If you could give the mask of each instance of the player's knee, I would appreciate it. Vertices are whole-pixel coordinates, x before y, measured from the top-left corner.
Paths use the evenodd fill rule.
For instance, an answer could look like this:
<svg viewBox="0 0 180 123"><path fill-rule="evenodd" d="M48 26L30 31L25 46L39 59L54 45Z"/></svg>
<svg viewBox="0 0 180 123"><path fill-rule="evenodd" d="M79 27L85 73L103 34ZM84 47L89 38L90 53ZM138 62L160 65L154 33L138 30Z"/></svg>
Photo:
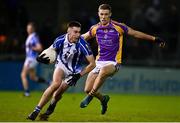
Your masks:
<svg viewBox="0 0 180 123"><path fill-rule="evenodd" d="M25 78L26 76L27 75L23 72L21 72L21 78Z"/></svg>
<svg viewBox="0 0 180 123"><path fill-rule="evenodd" d="M101 69L100 75L103 77L107 75L108 71L105 69Z"/></svg>
<svg viewBox="0 0 180 123"><path fill-rule="evenodd" d="M59 88L60 85L61 84L56 82L55 84L55 82L51 84L51 89L52 87L54 91L55 90Z"/></svg>

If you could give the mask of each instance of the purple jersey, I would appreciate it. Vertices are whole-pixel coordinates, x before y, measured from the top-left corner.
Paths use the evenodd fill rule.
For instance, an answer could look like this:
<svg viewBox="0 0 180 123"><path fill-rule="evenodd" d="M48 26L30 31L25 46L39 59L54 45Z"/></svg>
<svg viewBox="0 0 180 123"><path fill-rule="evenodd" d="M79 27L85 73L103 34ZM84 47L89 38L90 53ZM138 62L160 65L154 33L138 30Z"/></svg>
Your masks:
<svg viewBox="0 0 180 123"><path fill-rule="evenodd" d="M109 24L105 26L103 26L99 23L91 27L91 28L89 32L92 37L96 37L96 38L98 45L98 53L99 51L97 58L98 61L114 61L120 63L121 63L122 59L122 52L123 38L123 34L128 32L128 30L127 26L121 23L116 22L111 20Z"/></svg>

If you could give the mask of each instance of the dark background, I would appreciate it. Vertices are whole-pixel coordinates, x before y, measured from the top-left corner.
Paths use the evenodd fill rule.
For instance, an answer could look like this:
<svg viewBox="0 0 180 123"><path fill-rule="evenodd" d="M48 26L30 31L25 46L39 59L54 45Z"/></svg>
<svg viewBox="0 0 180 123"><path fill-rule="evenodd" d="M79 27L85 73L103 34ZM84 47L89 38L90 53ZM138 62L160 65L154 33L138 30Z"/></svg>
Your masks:
<svg viewBox="0 0 180 123"><path fill-rule="evenodd" d="M94 24L98 23L98 18L97 14L98 6L103 3L109 3L112 7L112 19L124 23L129 26L135 29L163 38L167 43L166 47L163 49L158 48L156 45L148 41L138 40L128 36L125 36L124 40L123 55L123 64L129 66L140 66L157 67L161 67L180 68L180 43L179 34L180 36L179 14L180 2L177 0L53 0L49 1L41 0L0 0L0 61L20 60L24 60L24 56L25 52L24 45L27 35L26 30L26 25L29 21L33 21L37 24L38 30L39 35L44 48L46 48L53 43L55 37L66 32L66 25L68 21L75 20L80 21L82 25L82 33L84 33ZM92 48L95 53L96 55L96 49ZM95 43L91 43L92 46L95 46ZM94 42L93 40L90 42Z"/></svg>

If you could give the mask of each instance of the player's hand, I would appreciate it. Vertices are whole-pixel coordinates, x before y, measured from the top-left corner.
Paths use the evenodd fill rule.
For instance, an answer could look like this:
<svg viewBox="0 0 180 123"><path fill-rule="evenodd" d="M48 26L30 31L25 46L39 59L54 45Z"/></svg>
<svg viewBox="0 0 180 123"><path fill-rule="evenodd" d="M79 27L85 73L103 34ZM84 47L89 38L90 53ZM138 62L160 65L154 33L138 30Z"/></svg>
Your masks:
<svg viewBox="0 0 180 123"><path fill-rule="evenodd" d="M47 54L43 54L39 55L36 59L38 62L46 64L49 64L50 60L49 57L43 57Z"/></svg>
<svg viewBox="0 0 180 123"><path fill-rule="evenodd" d="M157 43L159 47L164 48L166 44L166 42L162 39L159 37L155 37L155 43Z"/></svg>
<svg viewBox="0 0 180 123"><path fill-rule="evenodd" d="M74 86L75 86L78 80L80 79L81 75L82 74L79 73L75 74L70 74L72 75L69 75L73 77L66 82L70 83L67 85Z"/></svg>

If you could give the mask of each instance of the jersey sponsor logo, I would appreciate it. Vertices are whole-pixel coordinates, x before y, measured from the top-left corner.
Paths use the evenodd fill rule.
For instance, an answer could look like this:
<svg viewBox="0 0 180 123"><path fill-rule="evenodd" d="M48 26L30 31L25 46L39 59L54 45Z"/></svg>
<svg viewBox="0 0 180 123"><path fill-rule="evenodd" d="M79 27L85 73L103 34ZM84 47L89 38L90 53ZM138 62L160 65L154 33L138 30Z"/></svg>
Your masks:
<svg viewBox="0 0 180 123"><path fill-rule="evenodd" d="M110 29L109 32L114 32L114 30L112 29Z"/></svg>
<svg viewBox="0 0 180 123"><path fill-rule="evenodd" d="M104 39L107 39L108 37L108 35L106 33L104 36Z"/></svg>

